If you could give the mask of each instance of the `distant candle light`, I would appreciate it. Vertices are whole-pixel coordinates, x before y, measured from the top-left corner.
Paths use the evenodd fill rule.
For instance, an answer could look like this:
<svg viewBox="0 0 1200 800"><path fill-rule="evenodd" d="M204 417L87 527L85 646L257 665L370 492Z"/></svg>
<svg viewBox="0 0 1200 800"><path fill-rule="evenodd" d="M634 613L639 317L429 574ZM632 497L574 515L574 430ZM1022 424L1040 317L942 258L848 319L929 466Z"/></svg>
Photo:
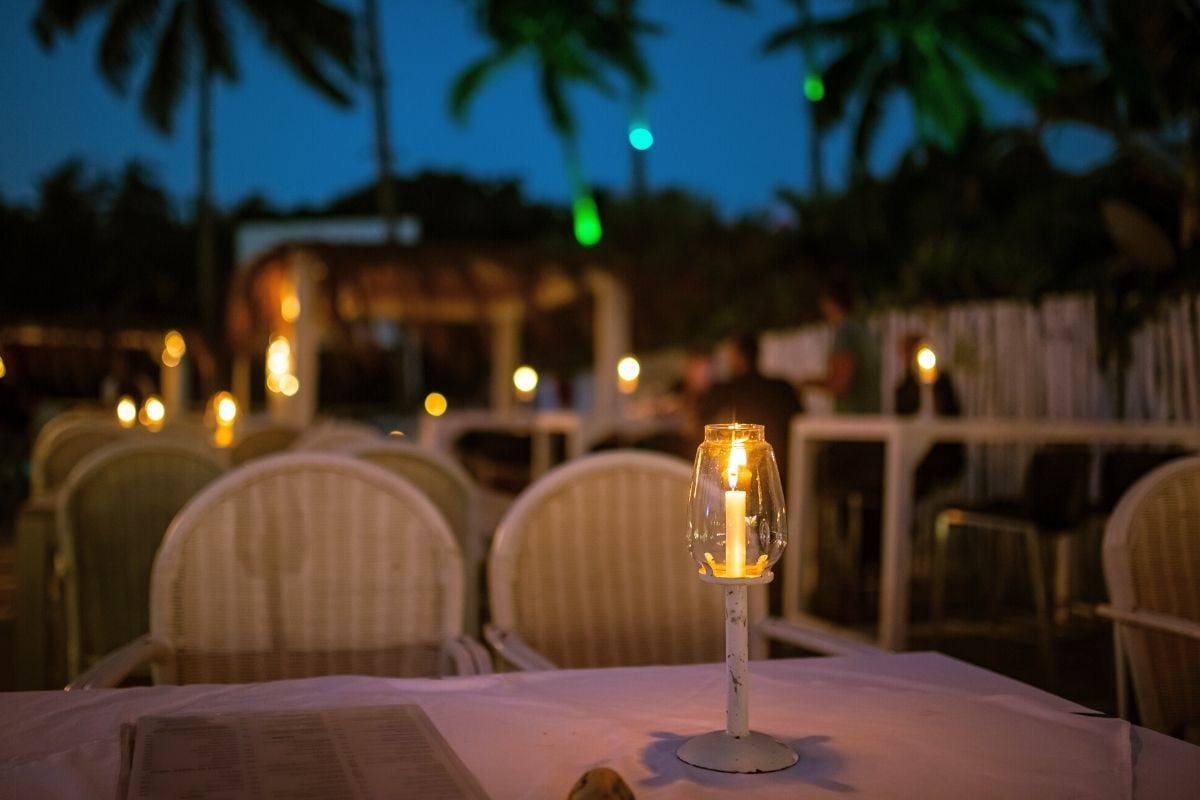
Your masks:
<svg viewBox="0 0 1200 800"><path fill-rule="evenodd" d="M928 346L922 346L917 352L915 358L920 380L924 383L931 383L936 380L937 374L937 358L935 352Z"/></svg>
<svg viewBox="0 0 1200 800"><path fill-rule="evenodd" d="M436 417L442 416L446 411L448 407L448 402L445 396L438 392L432 392L427 395L424 402L425 411L431 416Z"/></svg>
<svg viewBox="0 0 1200 800"><path fill-rule="evenodd" d="M128 396L122 396L118 401L116 408L116 414L119 424L124 428L129 428L133 426L137 418L137 408L132 398Z"/></svg>

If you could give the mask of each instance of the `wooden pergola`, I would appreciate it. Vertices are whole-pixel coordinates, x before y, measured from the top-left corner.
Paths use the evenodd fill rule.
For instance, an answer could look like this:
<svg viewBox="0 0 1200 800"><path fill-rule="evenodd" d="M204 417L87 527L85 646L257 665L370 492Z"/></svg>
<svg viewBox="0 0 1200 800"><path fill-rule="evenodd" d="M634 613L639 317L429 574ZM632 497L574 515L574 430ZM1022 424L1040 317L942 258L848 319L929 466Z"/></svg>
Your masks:
<svg viewBox="0 0 1200 800"><path fill-rule="evenodd" d="M521 326L529 314L563 308L590 293L594 301L593 358L596 413L612 413L617 403L616 364L629 350L631 342L630 304L626 288L610 271L579 254L564 256L528 247L472 244L372 245L301 242L278 246L243 266L234 277L228 304L228 333L235 355L234 394L248 408L251 355L263 352L274 337L285 336L290 345L292 371L299 387L291 397L279 392L269 392L271 415L278 420L303 425L311 421L316 409L317 355L322 339L339 325L384 319L404 324L454 323L490 325L490 404L493 411L507 411L512 405L511 371L520 363Z"/></svg>

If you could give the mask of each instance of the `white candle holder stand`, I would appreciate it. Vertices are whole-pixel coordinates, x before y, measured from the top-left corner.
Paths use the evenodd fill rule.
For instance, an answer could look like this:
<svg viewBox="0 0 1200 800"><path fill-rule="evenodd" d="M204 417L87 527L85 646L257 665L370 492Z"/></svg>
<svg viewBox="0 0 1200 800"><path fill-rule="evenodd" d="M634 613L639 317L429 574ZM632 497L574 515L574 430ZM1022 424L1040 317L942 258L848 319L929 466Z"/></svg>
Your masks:
<svg viewBox="0 0 1200 800"><path fill-rule="evenodd" d="M725 729L707 733L691 738L678 749L677 757L684 762L704 769L733 773L758 773L782 770L796 764L800 757L791 747L766 734L749 730L748 620L748 585L771 582L772 572L756 578L722 578L707 574L700 577L708 582L722 584L725 592L725 615L727 694Z"/></svg>

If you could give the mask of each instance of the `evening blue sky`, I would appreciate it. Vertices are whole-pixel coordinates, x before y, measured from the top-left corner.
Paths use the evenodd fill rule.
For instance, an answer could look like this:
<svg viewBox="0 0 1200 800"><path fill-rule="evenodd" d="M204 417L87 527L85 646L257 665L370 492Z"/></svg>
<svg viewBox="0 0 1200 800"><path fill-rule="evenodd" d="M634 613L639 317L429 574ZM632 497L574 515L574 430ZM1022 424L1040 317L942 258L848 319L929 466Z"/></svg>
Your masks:
<svg viewBox="0 0 1200 800"><path fill-rule="evenodd" d="M793 8L783 0L757 0L752 11L738 11L711 0L643 0L643 16L664 26L663 35L646 37L645 48L657 84L646 105L656 142L649 155L649 186L680 186L710 200L726 215L770 211L779 188L807 191L810 180L807 157L808 124L802 98L803 67L796 51L764 57L759 49L767 33L795 18ZM394 155L401 174L430 169L465 172L477 178L519 178L530 197L562 203L569 195L560 151L538 99L534 73L527 62L512 66L480 92L464 125L451 120L446 96L455 74L489 48L459 0L381 0ZM0 105L5 109L0 134L0 194L7 202L33 202L40 179L68 158L78 155L93 169L115 171L133 157L146 162L174 196L184 202L196 190L195 95L190 92L177 113L174 135L164 138L139 117L137 95L144 72L139 70L128 97L120 96L98 76L94 61L101 20L94 18L48 53L41 51L29 28L37 0L5 0L0 6ZM374 179L371 111L365 88L355 88L355 106L338 110L299 82L279 60L265 50L252 30L239 28L236 42L242 77L237 85L219 84L215 96L215 189L217 202L226 207L256 193L281 206L320 205ZM573 93L585 169L594 183L624 192L630 184L629 100L582 89ZM911 113L904 99L893 100L870 165L877 174L889 170L912 141ZM1094 164L1108 149L1102 136L1058 127L1048 133L1050 149L1061 165L1077 169ZM827 178L835 187L844 181L850 139L842 128L826 139ZM1032 117L1019 101L988 89L987 115L995 123L1022 123ZM831 0L817 5L826 14L847 4ZM1084 52L1067 34L1057 47Z"/></svg>

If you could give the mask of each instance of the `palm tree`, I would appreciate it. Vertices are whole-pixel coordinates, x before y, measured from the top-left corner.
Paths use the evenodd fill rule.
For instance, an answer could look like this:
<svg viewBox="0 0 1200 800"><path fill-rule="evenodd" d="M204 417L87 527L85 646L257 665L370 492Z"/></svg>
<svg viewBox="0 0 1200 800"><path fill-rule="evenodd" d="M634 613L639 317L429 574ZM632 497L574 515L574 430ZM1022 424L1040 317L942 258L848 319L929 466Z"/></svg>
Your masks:
<svg viewBox="0 0 1200 800"><path fill-rule="evenodd" d="M1079 21L1104 54L1101 61L1064 66L1061 89L1038 106L1043 118L1084 122L1111 132L1120 148L1162 150L1176 147L1182 152L1183 186L1180 203L1179 244L1183 250L1200 245L1200 58L1200 0L1174 0L1170 2L1139 4L1109 0L1075 0Z"/></svg>
<svg viewBox="0 0 1200 800"><path fill-rule="evenodd" d="M351 16L322 0L173 0L165 5L159 0L42 0L32 24L43 47L51 48L59 34L72 34L84 18L99 12L107 16L97 55L100 73L118 92L125 92L139 56L150 51L150 62L141 94L141 112L156 130L170 134L175 114L191 82L195 84L198 105L197 296L202 322L209 335L216 335L216 308L215 220L212 205L212 88L217 78L233 83L239 75L234 49L231 11L236 10L246 16L268 45L308 84L338 105L349 105L350 96L337 81L335 72L348 79L354 78L355 43Z"/></svg>
<svg viewBox="0 0 1200 800"><path fill-rule="evenodd" d="M605 73L613 70L625 76L639 91L650 86L650 74L638 46L638 36L658 29L636 16L636 0L470 0L480 28L491 40L495 49L466 67L457 77L451 91L451 110L461 120L480 89L499 69L522 57L531 57L537 70L539 91L554 130L562 143L567 173L573 199L574 233L581 245L590 246L599 241L602 231L596 205L582 167L578 146L575 118L565 92L571 82L585 83L609 95L613 93Z"/></svg>
<svg viewBox="0 0 1200 800"><path fill-rule="evenodd" d="M854 153L856 169L861 169L878 129L886 99L894 92L909 94L915 111L918 143L955 147L970 128L981 121L981 104L971 80L980 75L1031 100L1055 88L1056 72L1038 35L1051 35L1051 21L1028 0L866 0L842 17L816 18L809 14L794 25L775 31L763 46L769 52L792 45L832 48L833 54L821 71L826 105L831 119L845 119L856 106Z"/></svg>
<svg viewBox="0 0 1200 800"><path fill-rule="evenodd" d="M803 93L807 101L810 121L809 156L810 173L812 177L812 194L819 198L824 192L823 167L821 157L821 146L823 135L833 121L828 112L829 104L820 104L824 97L824 82L815 71L816 61L814 41L799 42L803 66L806 71L803 86ZM796 27L803 26L809 21L812 12L809 0L787 0L795 9L797 16ZM778 52L784 43L777 40L782 31L776 31L769 36L763 47L765 53L770 54Z"/></svg>
<svg viewBox="0 0 1200 800"><path fill-rule="evenodd" d="M394 239L394 224L397 212L388 115L386 78L382 61L378 0L363 0L364 53L366 64L366 79L371 93L375 130L375 140L378 175L377 197L378 209L384 221L386 238L391 243Z"/></svg>

